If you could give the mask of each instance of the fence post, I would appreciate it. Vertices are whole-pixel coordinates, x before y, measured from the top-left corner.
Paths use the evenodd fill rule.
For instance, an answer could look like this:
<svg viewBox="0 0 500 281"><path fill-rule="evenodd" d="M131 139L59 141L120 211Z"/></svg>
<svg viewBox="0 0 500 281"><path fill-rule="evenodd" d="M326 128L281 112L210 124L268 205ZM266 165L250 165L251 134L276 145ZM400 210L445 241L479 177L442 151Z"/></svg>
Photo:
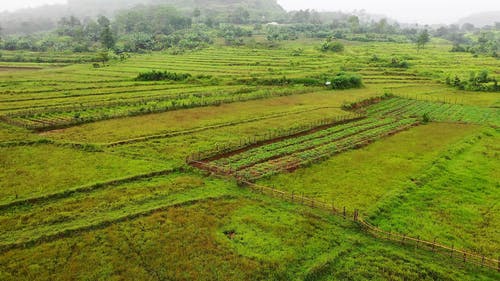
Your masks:
<svg viewBox="0 0 500 281"><path fill-rule="evenodd" d="M404 234L403 233L402 242L401 242L403 246L404 244L406 235Z"/></svg>
<svg viewBox="0 0 500 281"><path fill-rule="evenodd" d="M346 218L346 208L344 205L343 210L343 215L345 221Z"/></svg>
<svg viewBox="0 0 500 281"><path fill-rule="evenodd" d="M435 252L436 240L436 239L435 237L432 245L432 251Z"/></svg>
<svg viewBox="0 0 500 281"><path fill-rule="evenodd" d="M294 202L294 191L292 191L292 193L291 198L293 204Z"/></svg>
<svg viewBox="0 0 500 281"><path fill-rule="evenodd" d="M335 214L334 201L332 201L332 214Z"/></svg>
<svg viewBox="0 0 500 281"><path fill-rule="evenodd" d="M452 244L450 256L450 258L453 258L454 246L454 244Z"/></svg>
<svg viewBox="0 0 500 281"><path fill-rule="evenodd" d="M464 251L463 262L466 263L467 253L465 252Z"/></svg>
<svg viewBox="0 0 500 281"><path fill-rule="evenodd" d="M420 236L417 236L417 240L416 247L418 250L420 240Z"/></svg>
<svg viewBox="0 0 500 281"><path fill-rule="evenodd" d="M481 266L482 267L484 267L485 258L484 254L482 257Z"/></svg>

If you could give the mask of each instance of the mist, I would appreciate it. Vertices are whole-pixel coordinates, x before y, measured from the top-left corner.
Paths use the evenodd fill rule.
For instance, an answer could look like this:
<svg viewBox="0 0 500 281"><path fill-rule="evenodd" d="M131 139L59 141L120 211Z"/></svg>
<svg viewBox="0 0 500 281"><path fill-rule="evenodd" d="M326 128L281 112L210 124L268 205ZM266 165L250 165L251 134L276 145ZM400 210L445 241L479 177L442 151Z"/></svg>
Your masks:
<svg viewBox="0 0 500 281"><path fill-rule="evenodd" d="M461 18L477 13L488 11L500 11L500 1L494 0L463 1L447 0L438 1L430 0L409 1L389 0L374 1L366 0L335 1L313 0L305 1L299 0L277 0L286 10L309 9L315 9L319 11L333 11L340 10L346 12L357 10L364 10L368 13L382 14L401 22L427 24L438 24L440 23L449 24L457 22Z"/></svg>
<svg viewBox="0 0 500 281"><path fill-rule="evenodd" d="M489 11L500 11L500 1L492 0L479 0L472 2L467 2L450 0L436 1L431 0L409 1L387 0L378 1L362 0L341 1L309 0L311 1L293 0L278 0L279 4L288 11L303 9L313 9L319 11L340 11L344 12L363 11L370 14L382 15L404 23L435 24L450 24L458 22L459 20L472 14ZM10 1L6 3L2 3L0 10L14 11L18 9L38 7L43 5L54 4L65 4L68 0L20 0L16 1Z"/></svg>

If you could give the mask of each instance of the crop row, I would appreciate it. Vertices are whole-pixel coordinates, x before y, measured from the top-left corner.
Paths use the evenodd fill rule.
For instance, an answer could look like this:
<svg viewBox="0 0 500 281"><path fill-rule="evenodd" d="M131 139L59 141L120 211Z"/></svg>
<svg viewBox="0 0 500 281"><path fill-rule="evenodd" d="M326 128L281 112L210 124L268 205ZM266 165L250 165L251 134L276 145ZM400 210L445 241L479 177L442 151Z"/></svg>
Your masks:
<svg viewBox="0 0 500 281"><path fill-rule="evenodd" d="M243 101L305 93L307 89L301 87L291 88L267 89L241 88L234 91L220 91L212 93L191 93L152 99L126 102L117 102L112 104L96 105L67 108L58 108L31 112L17 113L12 115L4 116L2 119L13 124L36 130L48 130L103 120L121 117L163 112L173 110L215 105Z"/></svg>
<svg viewBox="0 0 500 281"><path fill-rule="evenodd" d="M477 124L488 124L499 125L500 117L500 111L496 108L484 108L475 106L437 102L416 100L401 98L392 98L370 106L367 109L367 113L371 116L387 116L410 117L420 117L427 115L432 121L445 122L461 122Z"/></svg>
<svg viewBox="0 0 500 281"><path fill-rule="evenodd" d="M257 147L229 157L220 159L214 162L217 166L228 167L228 168L238 170L248 166L274 158L309 149L351 136L355 134L381 126L383 126L395 121L394 119L379 119L371 118L340 125L309 134L276 142L270 144Z"/></svg>
<svg viewBox="0 0 500 281"><path fill-rule="evenodd" d="M238 176L253 181L257 179L274 175L281 172L294 170L300 167L305 166L316 161L330 157L338 153L369 143L378 138L389 135L415 125L418 120L410 118L395 121L383 126L378 127L355 134L343 139L318 146L314 148L289 154L284 156L257 164L246 168L237 172Z"/></svg>

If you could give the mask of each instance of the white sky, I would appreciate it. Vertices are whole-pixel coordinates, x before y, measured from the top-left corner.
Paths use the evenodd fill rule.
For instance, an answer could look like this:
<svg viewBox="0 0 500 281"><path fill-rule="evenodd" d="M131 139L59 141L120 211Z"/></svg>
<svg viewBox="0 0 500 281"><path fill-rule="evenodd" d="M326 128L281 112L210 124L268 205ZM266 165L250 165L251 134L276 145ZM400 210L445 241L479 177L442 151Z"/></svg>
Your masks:
<svg viewBox="0 0 500 281"><path fill-rule="evenodd" d="M453 23L462 18L474 13L489 11L500 11L500 0L475 0L471 1L465 0L366 0L306 0L277 0L286 10L308 9L306 8L315 9L321 11L343 11L364 10L369 13L376 14L382 14L401 22L410 23L416 22L424 24Z"/></svg>
<svg viewBox="0 0 500 281"><path fill-rule="evenodd" d="M30 7L34 7L46 4L52 4L65 3L68 1L64 0L0 0L0 11L9 10L7 11L12 11L17 9Z"/></svg>
<svg viewBox="0 0 500 281"><path fill-rule="evenodd" d="M286 10L307 9L315 9L321 11L345 11L364 10L369 13L382 14L395 19L401 22L416 22L429 24L440 23L452 23L463 17L467 16L473 13L488 11L500 11L500 0L475 0L471 1L463 0L413 0L409 1L401 0L332 0L277 0ZM46 4L63 3L67 0L0 0L0 11L5 10L13 10L25 7L32 7Z"/></svg>

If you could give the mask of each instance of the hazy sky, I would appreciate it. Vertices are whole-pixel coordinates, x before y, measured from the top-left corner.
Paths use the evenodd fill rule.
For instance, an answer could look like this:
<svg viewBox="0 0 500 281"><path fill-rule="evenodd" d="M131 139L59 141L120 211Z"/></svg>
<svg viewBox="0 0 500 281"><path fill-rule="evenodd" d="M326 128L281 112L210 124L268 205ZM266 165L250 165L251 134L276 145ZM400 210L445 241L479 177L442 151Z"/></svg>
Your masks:
<svg viewBox="0 0 500 281"><path fill-rule="evenodd" d="M475 0L471 1L459 0L414 0L410 1L400 0L349 0L345 1L335 0L277 0L286 10L299 9L314 9L322 11L350 11L363 9L370 13L382 14L398 20L402 22L437 23L452 23L456 21L460 18L477 12L492 11L500 11L500 0ZM12 10L25 7L36 6L49 3L63 3L67 0L0 0L0 10Z"/></svg>

